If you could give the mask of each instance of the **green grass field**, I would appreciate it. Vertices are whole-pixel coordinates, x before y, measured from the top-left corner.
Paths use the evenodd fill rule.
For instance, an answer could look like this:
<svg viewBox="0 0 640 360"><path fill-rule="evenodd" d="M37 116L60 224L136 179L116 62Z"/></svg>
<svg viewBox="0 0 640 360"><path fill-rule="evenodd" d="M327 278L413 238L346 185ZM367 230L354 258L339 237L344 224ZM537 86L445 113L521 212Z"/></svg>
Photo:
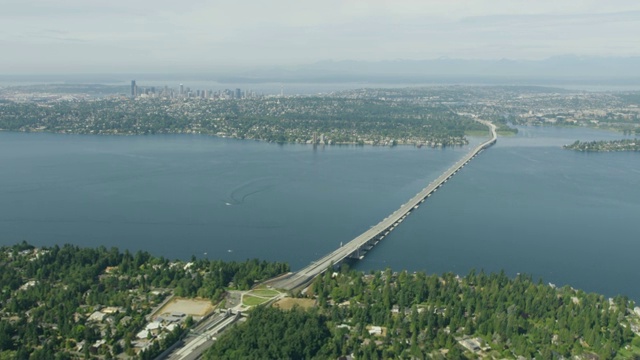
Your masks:
<svg viewBox="0 0 640 360"><path fill-rule="evenodd" d="M275 290L265 289L257 289L250 291L251 296L252 295L264 297L274 297L278 295L280 293L279 292Z"/></svg>
<svg viewBox="0 0 640 360"><path fill-rule="evenodd" d="M249 295L245 295L242 301L243 305L248 306L256 306L264 303L270 299L268 299L260 298Z"/></svg>

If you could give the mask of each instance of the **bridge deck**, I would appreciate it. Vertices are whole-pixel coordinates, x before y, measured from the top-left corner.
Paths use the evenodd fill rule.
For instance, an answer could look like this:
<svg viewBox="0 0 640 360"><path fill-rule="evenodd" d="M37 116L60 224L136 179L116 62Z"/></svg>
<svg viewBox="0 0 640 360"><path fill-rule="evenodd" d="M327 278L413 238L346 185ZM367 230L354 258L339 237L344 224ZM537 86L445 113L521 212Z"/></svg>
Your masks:
<svg viewBox="0 0 640 360"><path fill-rule="evenodd" d="M337 265L354 254L359 254L360 249L369 244L376 238L398 225L405 217L425 199L434 192L473 158L485 149L494 144L497 138L496 127L488 121L480 120L476 120L490 127L491 138L473 149L436 179L397 210L374 226L369 229L349 242L302 269L285 277L272 282L270 285L274 287L289 290L299 289L306 285L314 278L323 272L332 264Z"/></svg>

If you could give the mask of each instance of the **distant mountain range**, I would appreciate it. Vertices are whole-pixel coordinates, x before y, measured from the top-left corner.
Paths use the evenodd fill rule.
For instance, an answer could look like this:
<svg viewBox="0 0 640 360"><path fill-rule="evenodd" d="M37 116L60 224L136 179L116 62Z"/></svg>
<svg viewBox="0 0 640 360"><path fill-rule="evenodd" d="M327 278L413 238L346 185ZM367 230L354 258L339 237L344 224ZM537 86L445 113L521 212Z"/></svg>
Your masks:
<svg viewBox="0 0 640 360"><path fill-rule="evenodd" d="M399 60L374 62L360 61L326 61L292 67L283 67L261 68L228 76L221 76L217 79L222 82L343 82L402 83L458 82L479 83L503 83L522 82L535 84L559 82L580 83L640 84L640 57L613 58L597 57L561 56L538 61L522 60L471 60L443 58L428 60Z"/></svg>
<svg viewBox="0 0 640 360"><path fill-rule="evenodd" d="M441 84L446 83L475 84L508 84L531 85L564 84L587 85L640 85L640 56L632 57L595 57L559 56L541 60L475 60L442 58L427 60L353 61L324 61L308 64L292 66L257 66L243 70L229 70L219 69L185 72L165 73L76 74L0 75L0 82L36 82L95 83L123 83L132 79L143 80L210 81L231 84L256 83L349 83L353 82L377 84Z"/></svg>

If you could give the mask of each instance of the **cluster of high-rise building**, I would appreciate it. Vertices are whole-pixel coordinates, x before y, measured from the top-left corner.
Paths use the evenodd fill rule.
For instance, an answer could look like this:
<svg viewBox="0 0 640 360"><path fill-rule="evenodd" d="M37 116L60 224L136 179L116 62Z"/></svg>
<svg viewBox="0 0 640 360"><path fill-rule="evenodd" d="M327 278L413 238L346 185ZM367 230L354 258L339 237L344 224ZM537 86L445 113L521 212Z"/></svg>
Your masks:
<svg viewBox="0 0 640 360"><path fill-rule="evenodd" d="M136 80L131 80L131 98L146 97L179 98L197 98L223 100L227 100L236 99L234 100L258 98L258 95L253 91L244 91L237 87L235 90L227 89L214 91L210 90L191 89L180 84L178 89L169 88L166 84L163 88L158 89L155 87L140 87L136 84Z"/></svg>

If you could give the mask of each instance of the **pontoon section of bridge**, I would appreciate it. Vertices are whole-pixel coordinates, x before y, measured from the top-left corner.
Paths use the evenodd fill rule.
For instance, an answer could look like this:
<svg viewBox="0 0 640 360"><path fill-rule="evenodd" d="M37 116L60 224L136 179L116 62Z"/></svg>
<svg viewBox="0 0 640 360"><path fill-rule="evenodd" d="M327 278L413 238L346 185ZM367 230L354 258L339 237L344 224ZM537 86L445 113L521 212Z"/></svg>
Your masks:
<svg viewBox="0 0 640 360"><path fill-rule="evenodd" d="M497 139L496 128L492 123L482 120L476 120L490 127L491 138L473 149L457 162L398 209L380 222L349 242L300 270L287 276L268 282L271 286L288 290L300 289L308 285L313 279L331 266L337 266L348 259L362 259L365 255L369 251L393 230L402 223L405 218L435 192L468 163L480 153L495 143Z"/></svg>

